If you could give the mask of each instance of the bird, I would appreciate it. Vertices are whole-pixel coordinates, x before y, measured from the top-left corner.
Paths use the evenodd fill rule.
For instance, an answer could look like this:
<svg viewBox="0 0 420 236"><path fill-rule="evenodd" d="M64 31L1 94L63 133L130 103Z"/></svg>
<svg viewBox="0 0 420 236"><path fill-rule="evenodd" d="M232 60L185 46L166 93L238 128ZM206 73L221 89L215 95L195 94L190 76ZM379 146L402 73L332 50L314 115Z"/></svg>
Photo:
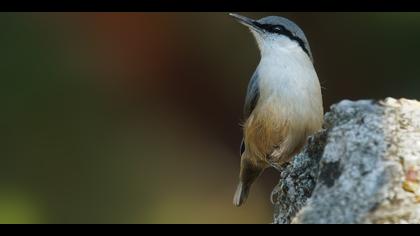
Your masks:
<svg viewBox="0 0 420 236"><path fill-rule="evenodd" d="M309 136L322 129L323 117L323 103L320 83L313 62L312 53L307 39L302 29L294 22L286 18L278 16L269 16L256 20L238 14L230 13L238 22L249 28L257 43L260 53L260 61L248 84L243 114L245 119L242 124L243 136L240 148L241 159L240 164L239 182L234 195L233 204L238 207L246 201L252 184L262 173L266 169L272 167L280 171L282 165L290 162L294 156L300 152L306 143Z"/></svg>

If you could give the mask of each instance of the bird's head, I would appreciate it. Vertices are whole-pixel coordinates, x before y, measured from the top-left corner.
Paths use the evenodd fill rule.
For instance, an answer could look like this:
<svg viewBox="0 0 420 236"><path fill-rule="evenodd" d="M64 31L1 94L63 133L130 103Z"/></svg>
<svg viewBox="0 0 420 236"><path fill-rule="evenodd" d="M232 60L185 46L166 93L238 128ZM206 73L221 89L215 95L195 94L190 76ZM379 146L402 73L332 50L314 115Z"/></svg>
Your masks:
<svg viewBox="0 0 420 236"><path fill-rule="evenodd" d="M309 44L304 33L300 27L290 20L283 17L275 16L270 16L266 17L256 20L236 14L230 13L229 15L233 17L241 23L249 28L253 34L262 53L264 53L264 50L270 50L271 47L278 47L294 49L301 50L306 53L308 57L312 60L312 56Z"/></svg>

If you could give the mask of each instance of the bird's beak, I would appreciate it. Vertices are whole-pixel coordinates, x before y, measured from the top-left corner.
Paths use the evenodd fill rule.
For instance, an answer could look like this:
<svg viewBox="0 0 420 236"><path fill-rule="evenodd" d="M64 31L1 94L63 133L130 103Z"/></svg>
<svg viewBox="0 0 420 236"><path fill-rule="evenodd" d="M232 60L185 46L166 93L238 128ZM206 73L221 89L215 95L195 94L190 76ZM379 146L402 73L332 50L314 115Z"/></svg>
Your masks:
<svg viewBox="0 0 420 236"><path fill-rule="evenodd" d="M237 20L237 21L255 31L259 33L263 31L257 26L256 21L250 18L236 14L232 13L230 13L228 14Z"/></svg>

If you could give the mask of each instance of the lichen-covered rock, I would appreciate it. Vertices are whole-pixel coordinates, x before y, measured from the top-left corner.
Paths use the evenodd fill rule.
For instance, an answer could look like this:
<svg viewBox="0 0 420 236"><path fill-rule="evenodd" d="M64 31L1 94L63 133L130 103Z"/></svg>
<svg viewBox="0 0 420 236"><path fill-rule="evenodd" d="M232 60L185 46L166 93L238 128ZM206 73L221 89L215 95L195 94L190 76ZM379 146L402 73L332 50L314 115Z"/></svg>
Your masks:
<svg viewBox="0 0 420 236"><path fill-rule="evenodd" d="M282 169L279 183L273 191L272 198L274 205L274 223L420 223L420 103L416 101L403 99L397 100L390 98L377 102L367 100L354 102L348 101L343 101L331 107L331 111L325 115L324 129L309 139L308 143L303 151L293 159L291 163Z"/></svg>

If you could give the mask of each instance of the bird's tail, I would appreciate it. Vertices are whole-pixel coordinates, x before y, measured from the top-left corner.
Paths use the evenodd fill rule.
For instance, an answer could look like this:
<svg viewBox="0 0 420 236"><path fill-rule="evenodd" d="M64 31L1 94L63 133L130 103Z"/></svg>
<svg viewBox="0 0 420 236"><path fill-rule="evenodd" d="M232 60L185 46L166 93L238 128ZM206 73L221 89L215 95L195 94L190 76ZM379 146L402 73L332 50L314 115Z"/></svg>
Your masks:
<svg viewBox="0 0 420 236"><path fill-rule="evenodd" d="M233 204L238 207L240 206L247 200L251 186L253 183L263 171L266 167L265 165L258 165L254 162L243 156L241 158L241 162L239 179L239 183L236 190L234 197Z"/></svg>
<svg viewBox="0 0 420 236"><path fill-rule="evenodd" d="M246 200L248 196L250 187L246 185L241 182L239 182L239 183L236 190L234 197L233 204L237 207L241 206Z"/></svg>

